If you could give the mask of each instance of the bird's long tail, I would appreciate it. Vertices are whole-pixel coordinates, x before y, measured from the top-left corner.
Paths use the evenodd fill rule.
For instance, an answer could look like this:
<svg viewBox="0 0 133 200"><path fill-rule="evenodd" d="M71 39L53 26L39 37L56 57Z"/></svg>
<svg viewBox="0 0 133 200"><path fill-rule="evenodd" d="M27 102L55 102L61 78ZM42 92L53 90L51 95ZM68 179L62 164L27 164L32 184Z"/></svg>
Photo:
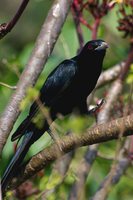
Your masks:
<svg viewBox="0 0 133 200"><path fill-rule="evenodd" d="M18 148L14 156L10 162L2 178L1 185L2 193L4 194L6 188L9 182L16 171L17 167L18 168L25 157L32 143L31 144L32 137L34 133L33 132L30 132L26 133L24 137L22 142Z"/></svg>

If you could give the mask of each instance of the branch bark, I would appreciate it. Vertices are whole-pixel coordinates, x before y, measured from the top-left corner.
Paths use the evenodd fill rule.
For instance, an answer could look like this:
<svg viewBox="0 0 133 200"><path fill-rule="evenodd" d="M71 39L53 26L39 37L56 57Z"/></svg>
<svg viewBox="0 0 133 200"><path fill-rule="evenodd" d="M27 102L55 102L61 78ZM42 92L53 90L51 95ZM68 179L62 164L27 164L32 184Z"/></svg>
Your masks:
<svg viewBox="0 0 133 200"><path fill-rule="evenodd" d="M73 135L67 136L61 139L60 144L60 150L59 148L59 144L55 143L50 147L46 149L45 149L36 155L32 157L28 164L27 163L26 167L23 166L19 171L19 173L15 179L15 181L12 181L11 186L10 188L14 188L19 185L26 180L42 169L51 162L55 160L65 154L78 147L84 146L86 145L90 145L107 141L119 138L119 133L121 133L121 128L123 132L123 136L127 136L133 134L132 132L133 128L133 115L128 115L127 117L119 118L110 122L98 125L90 129L85 133L80 136Z"/></svg>
<svg viewBox="0 0 133 200"><path fill-rule="evenodd" d="M113 66L110 68L101 73L101 74L98 80L96 87L97 88L101 87L106 84L109 83L117 78L118 78L118 77L123 70L124 68L125 62L120 62L122 63L119 63L114 66Z"/></svg>
<svg viewBox="0 0 133 200"><path fill-rule="evenodd" d="M36 82L45 64L53 49L55 43L60 33L62 27L64 23L70 7L72 0L55 0L53 4L43 25L39 35L36 41L35 47L34 48L32 54L29 59L27 65L20 78L19 82L18 82L16 91L13 95L4 112L0 120L0 153L1 153L8 137L9 133L11 130L20 112L19 107L22 100L25 96L26 94L27 88L33 86Z"/></svg>

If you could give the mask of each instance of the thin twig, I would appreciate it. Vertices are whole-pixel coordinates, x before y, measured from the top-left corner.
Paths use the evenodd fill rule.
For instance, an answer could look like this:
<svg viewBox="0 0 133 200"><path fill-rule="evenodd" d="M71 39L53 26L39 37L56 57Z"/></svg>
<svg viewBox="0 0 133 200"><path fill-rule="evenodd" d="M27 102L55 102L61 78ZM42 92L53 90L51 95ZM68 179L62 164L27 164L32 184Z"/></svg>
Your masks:
<svg viewBox="0 0 133 200"><path fill-rule="evenodd" d="M57 133L56 129L54 125L55 125L55 121L53 125L52 122L54 121L52 121L49 111L45 106L46 105L43 105L41 101L39 100L41 99L37 99L35 100L39 108L41 113L43 114L44 118L44 120L46 120L50 128L50 130L48 132L52 139L57 142L58 140L58 143L60 139Z"/></svg>
<svg viewBox="0 0 133 200"><path fill-rule="evenodd" d="M106 155L100 152L98 152L97 156L103 159L112 161L114 158L113 156Z"/></svg>
<svg viewBox="0 0 133 200"><path fill-rule="evenodd" d="M82 30L80 24L80 20L79 19L81 14L80 10L79 12L78 10L74 3L72 5L72 13L75 24L77 34L79 42L80 48L81 50L83 48L84 44L84 42Z"/></svg>
<svg viewBox="0 0 133 200"><path fill-rule="evenodd" d="M0 81L0 85L1 85L10 89L15 90L18 88L15 86L11 86L5 83L1 82Z"/></svg>
<svg viewBox="0 0 133 200"><path fill-rule="evenodd" d="M98 18L96 19L95 19L92 29L92 38L93 40L97 38L98 30L101 20L102 19Z"/></svg>
<svg viewBox="0 0 133 200"><path fill-rule="evenodd" d="M16 24L22 14L26 7L29 1L30 0L23 0L19 8L16 13L12 19L9 23L4 23L0 25L0 39L2 39L7 33L11 31Z"/></svg>

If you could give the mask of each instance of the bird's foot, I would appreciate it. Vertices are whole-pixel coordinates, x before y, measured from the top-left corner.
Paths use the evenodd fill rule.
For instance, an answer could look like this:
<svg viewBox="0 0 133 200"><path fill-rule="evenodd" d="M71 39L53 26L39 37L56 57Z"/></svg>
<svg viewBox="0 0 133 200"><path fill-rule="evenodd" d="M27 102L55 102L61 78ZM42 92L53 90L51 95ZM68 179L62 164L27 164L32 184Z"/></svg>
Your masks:
<svg viewBox="0 0 133 200"><path fill-rule="evenodd" d="M100 99L96 105L94 106L89 106L88 114L97 114L100 110L104 103L106 102L105 99Z"/></svg>

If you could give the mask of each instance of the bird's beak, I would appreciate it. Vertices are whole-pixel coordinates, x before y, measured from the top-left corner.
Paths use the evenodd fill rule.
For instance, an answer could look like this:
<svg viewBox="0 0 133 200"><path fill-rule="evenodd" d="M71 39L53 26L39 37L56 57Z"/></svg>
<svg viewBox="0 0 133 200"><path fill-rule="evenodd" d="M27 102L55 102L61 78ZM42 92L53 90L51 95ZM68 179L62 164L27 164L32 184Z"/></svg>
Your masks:
<svg viewBox="0 0 133 200"><path fill-rule="evenodd" d="M98 50L104 50L108 48L109 46L106 42L102 42L101 45L100 45L96 48L94 49L96 50L100 51Z"/></svg>

